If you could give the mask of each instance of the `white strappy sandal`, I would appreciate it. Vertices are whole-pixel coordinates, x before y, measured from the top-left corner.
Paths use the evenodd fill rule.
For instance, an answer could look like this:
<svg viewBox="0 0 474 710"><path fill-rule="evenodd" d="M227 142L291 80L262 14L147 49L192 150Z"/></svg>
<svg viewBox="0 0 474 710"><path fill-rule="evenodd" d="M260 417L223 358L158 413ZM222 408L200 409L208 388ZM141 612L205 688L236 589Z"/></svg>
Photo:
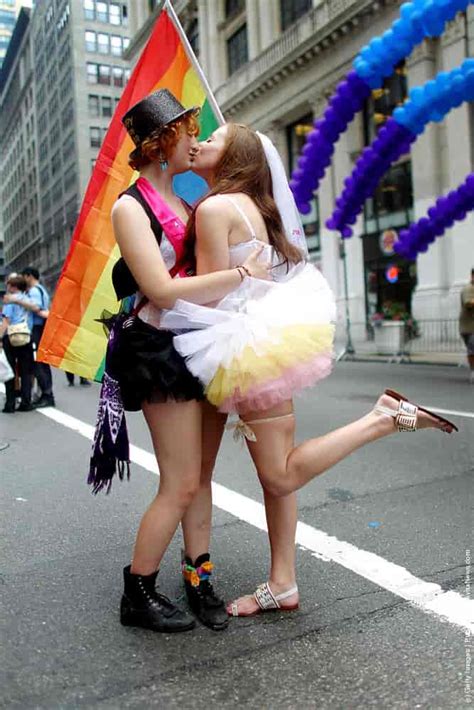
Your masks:
<svg viewBox="0 0 474 710"><path fill-rule="evenodd" d="M299 603L283 606L280 603L298 592L298 587L296 586L278 595L274 595L268 582L266 582L258 586L253 596L258 606L258 609L248 614L239 614L237 601L232 603L230 609L230 615L236 617L242 617L253 616L270 611L277 611L284 612L299 610Z"/></svg>
<svg viewBox="0 0 474 710"><path fill-rule="evenodd" d="M458 427L448 420L429 410L418 405L413 404L405 397L399 393L390 389L386 389L384 393L394 399L398 401L398 409L396 410L380 405L375 406L374 411L391 417L395 419L395 424L399 432L413 432L417 430L417 423L418 411L421 411L429 415L444 425L443 431L450 433L450 430L458 431Z"/></svg>

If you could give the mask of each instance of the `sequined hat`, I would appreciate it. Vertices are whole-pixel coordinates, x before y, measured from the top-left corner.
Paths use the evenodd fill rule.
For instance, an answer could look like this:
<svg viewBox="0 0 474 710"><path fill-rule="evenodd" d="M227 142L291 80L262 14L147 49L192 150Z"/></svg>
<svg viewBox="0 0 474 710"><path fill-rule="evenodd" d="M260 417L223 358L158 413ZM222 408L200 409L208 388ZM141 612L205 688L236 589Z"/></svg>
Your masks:
<svg viewBox="0 0 474 710"><path fill-rule="evenodd" d="M192 113L198 113L200 109L197 106L187 109L181 104L169 90L165 89L161 89L149 95L136 104L123 116L122 121L132 139L137 146L154 132L165 127L171 123Z"/></svg>

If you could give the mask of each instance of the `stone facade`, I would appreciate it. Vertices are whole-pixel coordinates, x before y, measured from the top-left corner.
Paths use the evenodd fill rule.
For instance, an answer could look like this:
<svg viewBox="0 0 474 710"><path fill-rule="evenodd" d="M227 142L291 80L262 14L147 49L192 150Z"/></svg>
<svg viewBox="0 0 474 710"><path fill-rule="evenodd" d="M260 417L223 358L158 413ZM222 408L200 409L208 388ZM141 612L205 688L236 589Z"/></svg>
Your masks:
<svg viewBox="0 0 474 710"><path fill-rule="evenodd" d="M173 5L186 31L197 19L199 60L226 118L247 123L271 136L290 168L288 127L311 114L314 119L321 114L335 85L348 72L355 56L371 38L384 32L397 17L401 3L397 0L313 0L308 10L282 31L283 6L289 4L278 0L250 0L228 3L223 0L176 0ZM430 126L417 142L405 161L411 174L413 201L408 215L410 219L422 216L437 196L457 186L474 166L473 106L464 105L451 113L441 125ZM416 287L411 294L411 310L417 318L457 318L459 289L468 279L473 261L474 220L472 216L459 223L432 246L428 253L419 256L416 266ZM344 271L338 237L323 226L365 141L363 116L359 115L338 143L331 168L319 189L319 249L313 255L332 285L341 303L345 300ZM408 87L424 83L441 70L450 70L474 53L474 9L471 5L466 13L459 13L442 38L424 42L406 62ZM355 325L355 338L364 337L369 308L367 252L364 248L366 226L361 216L356 225L355 235L345 245L350 316ZM132 62L138 57L159 11L157 6L150 15L150 3L138 0L131 20L132 42L129 52ZM229 75L228 40L243 26L246 30L246 56L242 66ZM402 227L398 221L391 225L389 216L383 220L383 229ZM236 11L227 15L230 6Z"/></svg>

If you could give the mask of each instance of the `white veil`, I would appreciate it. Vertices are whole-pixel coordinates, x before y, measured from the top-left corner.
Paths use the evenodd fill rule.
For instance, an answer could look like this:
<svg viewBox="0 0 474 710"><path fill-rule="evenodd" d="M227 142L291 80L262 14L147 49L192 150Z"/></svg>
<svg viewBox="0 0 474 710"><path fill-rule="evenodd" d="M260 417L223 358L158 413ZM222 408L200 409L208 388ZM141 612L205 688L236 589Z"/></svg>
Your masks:
<svg viewBox="0 0 474 710"><path fill-rule="evenodd" d="M279 210L287 238L293 244L301 251L306 259L308 259L308 248L300 214L298 211L293 195L289 187L288 181L282 161L278 152L271 140L265 135L257 131L257 134L263 146L269 168L271 173L274 199Z"/></svg>

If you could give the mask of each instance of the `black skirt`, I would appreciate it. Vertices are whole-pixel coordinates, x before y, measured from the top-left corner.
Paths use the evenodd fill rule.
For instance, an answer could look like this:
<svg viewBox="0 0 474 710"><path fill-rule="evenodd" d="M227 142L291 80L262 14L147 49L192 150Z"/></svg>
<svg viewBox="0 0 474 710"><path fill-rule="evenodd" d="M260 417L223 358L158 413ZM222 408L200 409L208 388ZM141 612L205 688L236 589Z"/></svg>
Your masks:
<svg viewBox="0 0 474 710"><path fill-rule="evenodd" d="M107 367L119 383L124 409L128 411L139 411L143 402L160 403L171 401L180 401L201 400L205 398L202 385L187 369L183 358L173 346L174 333L166 330L159 330L145 323L137 316L127 316L119 315L113 329L115 333L113 348L109 348L107 359Z"/></svg>

